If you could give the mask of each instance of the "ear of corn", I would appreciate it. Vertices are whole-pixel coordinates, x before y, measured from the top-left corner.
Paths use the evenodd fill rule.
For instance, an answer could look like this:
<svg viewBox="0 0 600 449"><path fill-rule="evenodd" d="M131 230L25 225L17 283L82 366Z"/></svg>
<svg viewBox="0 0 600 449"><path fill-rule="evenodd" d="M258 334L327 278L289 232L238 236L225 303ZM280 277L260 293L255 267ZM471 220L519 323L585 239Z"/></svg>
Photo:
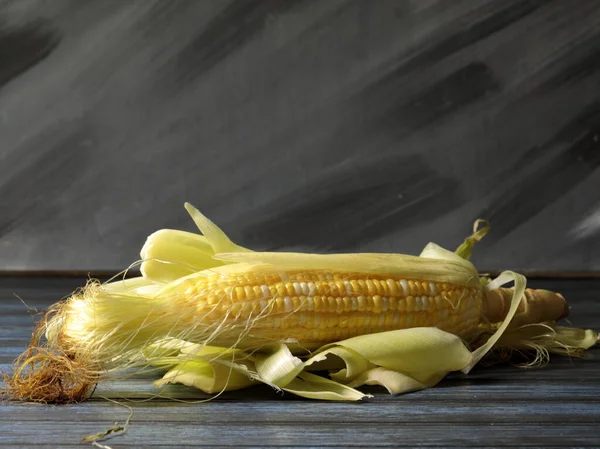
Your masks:
<svg viewBox="0 0 600 449"><path fill-rule="evenodd" d="M195 305L189 319L196 323L222 321L224 327L232 330L222 332L218 343L227 343L223 340L237 338L236 329L252 320L251 335L256 339L266 342L282 339L295 339L304 344L319 345L362 334L421 326L436 326L447 331L467 338L477 331L482 305L482 291L478 286L468 287L460 284L374 275L352 272L334 272L319 270L297 271L276 271L276 266L263 266L264 271L239 274L228 273L224 278L219 268L199 276L191 276L164 290L162 294L176 298L185 307ZM247 338L243 344L253 344Z"/></svg>
<svg viewBox="0 0 600 449"><path fill-rule="evenodd" d="M564 302L559 295L543 295L522 303L526 278L508 271L495 280L481 283L475 267L468 261L474 244L487 232L487 225L478 229L454 253L429 243L419 257L397 254L344 254L326 255L291 253L253 252L232 242L219 228L190 205L185 205L204 236L166 229L150 236L142 250L142 277L103 285L93 284L52 309L32 341L30 350L16 363L17 369L8 382L11 395L30 400L72 401L81 399L89 386L112 373L154 365L168 370L157 384L182 383L211 393L248 386L258 381L307 397L334 400L357 400L366 396L354 388L364 384L381 384L394 394L433 386L450 371L468 371L496 345L519 347L534 338L538 348L568 346L574 350L595 342L597 333L571 333L554 329L551 339L520 333L511 323L516 314L520 326L544 317L552 321L562 317ZM317 368L330 370L330 380L310 373ZM498 295L492 293L510 281L515 287ZM552 304L552 313L537 313L547 304ZM74 372L84 372L79 383L73 381ZM44 331L48 343L39 343ZM296 355L315 351L301 359ZM489 311L492 321L482 314Z"/></svg>

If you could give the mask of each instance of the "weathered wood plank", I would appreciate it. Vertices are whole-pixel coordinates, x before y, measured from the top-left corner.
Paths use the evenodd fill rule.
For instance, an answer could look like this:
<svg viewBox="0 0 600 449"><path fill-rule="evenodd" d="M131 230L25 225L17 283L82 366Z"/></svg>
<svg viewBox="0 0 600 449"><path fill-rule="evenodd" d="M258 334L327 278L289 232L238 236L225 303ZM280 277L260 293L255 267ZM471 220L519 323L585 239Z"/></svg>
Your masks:
<svg viewBox="0 0 600 449"><path fill-rule="evenodd" d="M197 420L164 424L160 421L140 422L133 421L126 437L119 442L119 446L149 447L155 444L177 446L184 445L195 445L199 447L210 447L228 442L228 446L275 446L298 445L323 447L328 446L370 446L421 447L445 445L477 446L486 445L501 445L527 447L549 445L561 442L569 446L590 446L598 443L598 424L570 424L567 436L563 426L526 424L521 425L488 423L484 426L467 423L458 426L453 423L441 424L434 423L406 424L400 415L394 423L381 423L359 426L340 417L340 421L334 424L317 422L302 424L294 421L294 415L290 414L289 423L276 423L265 420L259 415L253 423L208 423ZM24 435L21 426L7 426L0 435L0 444L8 445L25 442L44 445L68 442L64 435L73 435L71 442L76 443L79 436L98 433L98 424L83 422L76 423L70 422L38 421L35 425L35 432ZM72 434L76 427L77 436Z"/></svg>
<svg viewBox="0 0 600 449"><path fill-rule="evenodd" d="M302 424L317 422L333 424L351 421L358 424L396 423L401 415L403 424L430 423L434 424L457 423L486 424L490 422L501 424L537 424L541 425L579 423L589 424L600 423L600 399L585 404L574 400L554 401L535 400L495 403L492 408L484 401L462 403L458 401L414 401L412 397L400 396L384 401L377 399L358 404L327 404L310 401L289 400L267 401L221 400L200 404L157 401L149 403L122 402L133 408L136 422L197 422L216 424L231 422L248 425L256 422L256 417L262 415L272 423L288 424L292 422ZM24 423L42 420L74 423L113 421L118 417L127 417L128 411L124 408L109 402L95 400L86 403L67 406L6 405L0 422L10 422L17 416ZM524 407L529 411L528 415L522 414ZM290 417L289 408L294 410L294 415Z"/></svg>

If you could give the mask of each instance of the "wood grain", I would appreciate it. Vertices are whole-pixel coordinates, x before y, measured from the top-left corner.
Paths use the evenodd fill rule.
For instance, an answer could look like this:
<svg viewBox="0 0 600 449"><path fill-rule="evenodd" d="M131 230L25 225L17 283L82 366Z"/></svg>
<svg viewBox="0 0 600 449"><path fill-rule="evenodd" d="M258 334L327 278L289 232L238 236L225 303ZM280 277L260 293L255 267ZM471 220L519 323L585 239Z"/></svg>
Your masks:
<svg viewBox="0 0 600 449"><path fill-rule="evenodd" d="M91 447L77 443L82 437L102 431L127 417L128 410L101 397L111 397L134 408L134 415L127 434L107 442L114 448L136 447L167 448L220 447L487 447L528 447L551 448L574 447L600 447L600 351L593 349L584 360L556 357L543 369L520 369L509 366L478 367L469 375L452 374L434 388L406 395L392 396L374 387L367 390L375 396L360 403L329 403L306 400L285 394L280 394L265 386L227 393L209 402L197 403L208 396L189 388L173 386L163 393L186 403L160 398L148 399L157 394L149 375L115 381L99 386L92 400L76 405L54 406L8 403L0 404L0 446L10 448L71 447ZM33 324L31 313L14 295L18 295L31 307L42 309L85 283L85 278L21 277L0 277L0 369L8 370L10 362L25 346ZM597 328L600 321L600 280L530 280L530 285L562 292L572 307L570 320L574 326Z"/></svg>
<svg viewBox="0 0 600 449"><path fill-rule="evenodd" d="M135 260L147 234L164 227L194 229L182 206L185 200L195 204L242 244L259 249L299 249L315 251L388 251L417 254L430 239L452 249L460 243L478 216L492 220L492 231L474 257L481 270L524 269L539 271L600 272L600 138L600 3L596 0L234 0L119 0L1 0L0 15L0 270L121 270Z"/></svg>

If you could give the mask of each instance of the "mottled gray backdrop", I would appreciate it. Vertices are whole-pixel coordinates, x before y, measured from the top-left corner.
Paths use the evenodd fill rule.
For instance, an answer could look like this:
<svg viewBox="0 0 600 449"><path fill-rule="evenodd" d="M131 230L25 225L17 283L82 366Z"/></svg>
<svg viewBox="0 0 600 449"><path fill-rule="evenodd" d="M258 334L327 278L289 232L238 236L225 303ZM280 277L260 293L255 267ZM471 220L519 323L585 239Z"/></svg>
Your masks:
<svg viewBox="0 0 600 449"><path fill-rule="evenodd" d="M474 258L480 269L600 271L600 0L0 0L0 270L117 270L134 261L147 234L164 227L194 229L182 206L185 200L194 203L241 244L260 249L280 250L417 252L430 240L454 248L470 230L474 218L490 219L493 228Z"/></svg>

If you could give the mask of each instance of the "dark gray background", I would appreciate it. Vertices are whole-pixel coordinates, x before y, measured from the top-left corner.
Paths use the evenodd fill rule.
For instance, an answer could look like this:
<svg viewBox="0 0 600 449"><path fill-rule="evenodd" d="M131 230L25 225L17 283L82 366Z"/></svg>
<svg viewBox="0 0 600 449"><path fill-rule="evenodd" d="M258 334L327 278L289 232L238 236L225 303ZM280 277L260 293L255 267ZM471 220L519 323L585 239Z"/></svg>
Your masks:
<svg viewBox="0 0 600 449"><path fill-rule="evenodd" d="M183 208L184 200L194 203L241 244L259 249L418 252L430 239L453 249L469 231L475 217L490 219L493 228L474 258L480 269L512 268L545 271L600 271L600 0L237 0L114 0L0 0L0 270L118 270L135 260L145 237L157 228L170 227L194 229Z"/></svg>

